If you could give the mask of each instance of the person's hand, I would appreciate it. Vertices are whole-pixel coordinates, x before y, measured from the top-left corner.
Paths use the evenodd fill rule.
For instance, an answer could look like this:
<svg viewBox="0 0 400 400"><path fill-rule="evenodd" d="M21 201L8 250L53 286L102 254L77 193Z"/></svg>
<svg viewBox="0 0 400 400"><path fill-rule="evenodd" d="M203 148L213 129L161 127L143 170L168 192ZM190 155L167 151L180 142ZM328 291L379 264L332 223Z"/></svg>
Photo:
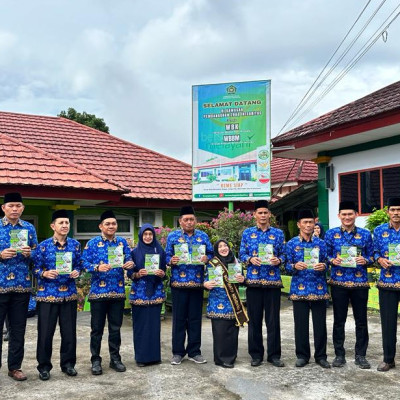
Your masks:
<svg viewBox="0 0 400 400"><path fill-rule="evenodd" d="M78 278L80 273L78 272L80 271L74 270L70 273L69 277L74 279Z"/></svg>
<svg viewBox="0 0 400 400"><path fill-rule="evenodd" d="M23 246L22 248L21 246L21 253L25 258L30 257L31 253L31 247L27 246Z"/></svg>
<svg viewBox="0 0 400 400"><path fill-rule="evenodd" d="M110 264L100 264L98 267L98 271L101 272L107 272L111 270L111 268Z"/></svg>
<svg viewBox="0 0 400 400"><path fill-rule="evenodd" d="M161 278L163 278L165 276L165 272L161 269L157 269L155 272L155 275Z"/></svg>
<svg viewBox="0 0 400 400"><path fill-rule="evenodd" d="M48 270L43 272L42 276L47 279L55 279L57 278L59 274L58 271L54 270Z"/></svg>
<svg viewBox="0 0 400 400"><path fill-rule="evenodd" d="M324 263L318 263L314 265L313 269L316 271L324 271L326 267Z"/></svg>
<svg viewBox="0 0 400 400"><path fill-rule="evenodd" d="M200 263L207 264L209 260L210 259L206 256L208 255L203 255L200 260L202 262Z"/></svg>
<svg viewBox="0 0 400 400"><path fill-rule="evenodd" d="M213 280L209 281L204 282L204 287L209 290L212 290L216 285L215 281Z"/></svg>
<svg viewBox="0 0 400 400"><path fill-rule="evenodd" d="M123 264L122 268L126 270L132 269L134 267L134 263L133 261L129 261L127 262L124 264Z"/></svg>
<svg viewBox="0 0 400 400"><path fill-rule="evenodd" d="M280 264L281 262L281 261L278 257L274 256L270 258L270 265L276 266Z"/></svg>
<svg viewBox="0 0 400 400"><path fill-rule="evenodd" d="M0 254L1 255L1 259L5 259L3 260L9 259L15 257L17 253L16 249L11 248L7 248L7 249L2 250Z"/></svg>
<svg viewBox="0 0 400 400"><path fill-rule="evenodd" d="M379 257L377 261L378 261L378 262L382 268L386 269L390 268L393 264L392 262L387 259L383 257Z"/></svg>
<svg viewBox="0 0 400 400"><path fill-rule="evenodd" d="M337 257L333 259L332 258L331 263L336 266L340 266L342 262L342 258L341 257Z"/></svg>
<svg viewBox="0 0 400 400"><path fill-rule="evenodd" d="M357 256L355 259L357 265L365 265L367 264L367 260L362 256Z"/></svg>
<svg viewBox="0 0 400 400"><path fill-rule="evenodd" d="M262 262L261 258L254 256L249 259L249 263L256 266L261 266Z"/></svg>
<svg viewBox="0 0 400 400"><path fill-rule="evenodd" d="M174 265L178 264L179 260L179 256L173 255L175 256L172 256L170 260L170 264Z"/></svg>
<svg viewBox="0 0 400 400"><path fill-rule="evenodd" d="M139 270L137 273L140 278L144 276L147 276L148 274L147 270L144 268L140 269Z"/></svg>
<svg viewBox="0 0 400 400"><path fill-rule="evenodd" d="M307 269L307 264L303 262L297 262L294 266L295 269L300 271L303 270Z"/></svg>
<svg viewBox="0 0 400 400"><path fill-rule="evenodd" d="M238 283L243 283L245 279L243 275L238 273L238 274L235 275L235 279L236 279Z"/></svg>

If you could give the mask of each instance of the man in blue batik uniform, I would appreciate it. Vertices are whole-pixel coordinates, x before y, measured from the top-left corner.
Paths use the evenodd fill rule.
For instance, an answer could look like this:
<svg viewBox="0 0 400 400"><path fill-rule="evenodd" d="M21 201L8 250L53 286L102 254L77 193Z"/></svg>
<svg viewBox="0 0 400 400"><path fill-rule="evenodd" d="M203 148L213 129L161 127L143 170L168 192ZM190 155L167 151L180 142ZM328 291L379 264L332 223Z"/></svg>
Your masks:
<svg viewBox="0 0 400 400"><path fill-rule="evenodd" d="M388 201L388 208L389 222L378 226L374 231L374 257L381 267L380 277L378 282L381 323L382 329L382 338L384 358L378 367L378 371L385 372L395 367L395 361L397 334L398 306L400 299L400 198L390 198Z"/></svg>
<svg viewBox="0 0 400 400"><path fill-rule="evenodd" d="M39 378L44 381L49 379L52 366L51 359L53 338L57 323L59 322L61 338L60 357L60 366L62 371L69 376L76 376L78 372L74 369L76 362L76 331L77 309L77 291L75 281L79 276L82 268L81 263L81 247L79 242L67 236L70 230L70 222L67 210L58 210L53 213L50 227L54 232L53 236L40 243L34 257L34 273L38 279L38 288L36 298L38 310L38 328L37 355Z"/></svg>
<svg viewBox="0 0 400 400"><path fill-rule="evenodd" d="M91 331L90 344L92 369L92 375L101 375L102 371L100 351L105 322L107 317L109 335L108 339L110 358L110 367L118 372L126 372L126 367L121 361L120 351L121 339L120 329L122 325L125 299L124 269L130 269L134 266L131 255L131 251L125 238L116 236L118 225L115 215L110 209L101 214L99 228L102 234L92 239L87 243L82 256L84 268L91 273L91 286L88 298L91 303Z"/></svg>
<svg viewBox="0 0 400 400"><path fill-rule="evenodd" d="M37 246L37 238L35 229L33 225L20 219L24 209L21 195L17 193L9 193L4 195L4 202L2 209L5 215L0 222L0 327L3 327L5 317L8 315L10 332L9 337L8 362L9 376L18 381L27 380L26 375L20 370L24 354L24 340L29 301L31 290L31 280L29 272L29 264ZM1 365L1 348L2 342L0 339L0 367Z"/></svg>
<svg viewBox="0 0 400 400"><path fill-rule="evenodd" d="M240 249L239 257L241 261L247 264L247 273L245 283L247 287L246 294L249 321L248 334L248 350L252 359L251 365L256 367L262 364L264 356L264 351L262 330L263 312L267 329L267 361L278 367L284 366L281 356L280 313L280 299L282 284L279 267L284 261L284 235L281 230L270 226L270 220L271 214L268 208L268 201L264 200L255 201L255 208L254 215L257 225L247 229L243 232ZM261 257L260 252L261 250L266 256Z"/></svg>
<svg viewBox="0 0 400 400"><path fill-rule="evenodd" d="M170 282L171 286L173 313L172 340L172 350L173 356L171 360L171 365L179 365L187 353L190 360L200 364L207 362L201 354L201 331L203 296L204 266L213 255L213 250L207 234L195 229L196 221L193 207L186 206L181 209L179 221L181 229L172 232L168 235L166 249L166 260L171 269L171 277ZM201 246L205 252L201 257L201 263L191 264L191 257L195 246ZM179 249L181 257L186 259L182 261L176 253ZM187 333L187 345L185 349L186 331Z"/></svg>
<svg viewBox="0 0 400 400"><path fill-rule="evenodd" d="M355 222L357 215L355 202L344 201L340 203L338 216L341 222L341 226L327 231L325 235L325 241L327 245L328 257L331 267L331 276L330 281L334 315L333 332L333 342L336 356L332 363L332 367L341 367L346 363L344 346L345 336L345 325L350 301L352 306L356 329L355 364L364 369L369 369L370 365L365 356L369 342L367 315L367 307L369 286L367 272L367 267L373 263L373 246L370 231L355 226Z"/></svg>
<svg viewBox="0 0 400 400"><path fill-rule="evenodd" d="M323 240L313 236L315 223L313 211L308 209L299 211L297 225L300 231L299 235L291 239L286 246L286 269L293 274L289 299L293 301L293 311L295 327L296 367L304 367L309 361L311 355L309 339L309 314L311 309L314 334L315 360L322 368L331 368L327 358L326 300L329 296L325 277L326 263L326 246Z"/></svg>

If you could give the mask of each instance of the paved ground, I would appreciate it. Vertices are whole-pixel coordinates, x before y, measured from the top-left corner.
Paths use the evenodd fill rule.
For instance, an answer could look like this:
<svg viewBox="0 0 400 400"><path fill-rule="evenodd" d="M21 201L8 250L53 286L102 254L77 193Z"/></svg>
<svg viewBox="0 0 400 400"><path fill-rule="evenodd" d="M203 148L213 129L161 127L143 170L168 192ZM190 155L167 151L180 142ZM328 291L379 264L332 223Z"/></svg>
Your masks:
<svg viewBox="0 0 400 400"><path fill-rule="evenodd" d="M286 368L276 368L267 363L257 368L250 367L247 351L247 328L242 329L240 333L238 359L234 369L228 370L215 366L212 361L212 341L210 320L204 319L202 352L209 362L204 365L196 365L186 359L180 366L171 366L169 362L171 347L171 319L169 314L162 324L162 355L163 361L161 365L142 368L137 367L133 358L132 334L130 317L124 317L122 356L127 368L126 373L118 373L108 368L108 356L104 345L103 376L91 376L90 371L89 337L90 327L90 313L78 313L78 376L73 378L65 376L58 368L59 335L56 331L53 361L54 367L50 381L40 382L36 368L35 352L36 346L36 318L29 319L26 339L26 354L23 366L24 372L28 374L28 381L17 383L7 376L6 360L3 353L3 367L0 372L0 391L2 399L49 399L53 400L90 399L98 400L113 399L176 399L188 397L192 400L201 399L247 399L251 400L288 399L351 399L355 400L374 399L396 399L399 395L399 370L394 369L386 373L376 372L376 366L381 360L381 335L378 315L372 312L369 317L370 341L368 358L374 367L370 370L360 370L353 364L354 352L354 325L351 317L346 328L347 365L341 369L324 370L313 362L302 369L295 368L292 309L291 304L286 298L282 296L282 337L283 359L286 364ZM332 327L332 308L328 312L328 329L330 342ZM331 362L333 356L333 346L328 343L328 358ZM7 350L7 344L3 342L3 350Z"/></svg>

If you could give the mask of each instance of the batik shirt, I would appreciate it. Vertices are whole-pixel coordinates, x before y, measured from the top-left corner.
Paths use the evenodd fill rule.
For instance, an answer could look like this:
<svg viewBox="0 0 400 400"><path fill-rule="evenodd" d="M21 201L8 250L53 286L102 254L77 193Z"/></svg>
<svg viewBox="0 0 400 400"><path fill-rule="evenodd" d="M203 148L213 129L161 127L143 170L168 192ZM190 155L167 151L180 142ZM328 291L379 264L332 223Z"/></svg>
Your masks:
<svg viewBox="0 0 400 400"><path fill-rule="evenodd" d="M179 264L177 265L171 265L171 287L178 288L202 288L204 279L204 264ZM188 245L189 254L192 254L193 245L206 245L206 254L209 259L213 257L213 249L207 234L199 230L195 230L192 236L190 236L181 229L172 232L168 235L166 248L167 264L170 264L170 260L175 253L174 245L179 245L186 242Z"/></svg>
<svg viewBox="0 0 400 400"><path fill-rule="evenodd" d="M47 271L56 269L56 263L57 253L61 253L72 262L72 269L81 272L82 268L81 259L81 247L79 242L72 238L68 238L63 246L54 238L49 238L39 244L33 260L34 264L33 274L37 276L38 282L38 286L36 298L36 302L50 302L52 303L77 300L77 292L75 279L69 277L69 274L59 274L57 278L53 279L44 278L42 274Z"/></svg>
<svg viewBox="0 0 400 400"><path fill-rule="evenodd" d="M26 221L20 220L13 226L6 217L3 217L0 222L0 252L10 247L10 232L13 230L28 230L28 246L30 246L32 250L30 257L24 257L20 252L14 257L6 260L0 259L0 293L17 292L31 292L31 280L29 272L29 267L31 260L34 256L37 245L38 244L36 232L34 226Z"/></svg>
<svg viewBox="0 0 400 400"><path fill-rule="evenodd" d="M289 298L292 300L304 300L311 301L329 299L326 280L325 277L326 271L316 271L312 269L298 270L294 267L297 262L304 262L304 248L314 249L318 249L319 255L318 262L326 264L326 246L323 240L312 236L309 242L300 236L291 239L286 245L286 271L293 273L291 283L290 294Z"/></svg>
<svg viewBox="0 0 400 400"><path fill-rule="evenodd" d="M389 254L389 244L400 244L400 230L396 231L391 225L390 223L385 223L374 229L374 257L377 261L379 257L388 258ZM376 286L380 288L394 290L400 290L400 266L392 266L387 269L381 268L380 278L379 279Z"/></svg>
<svg viewBox="0 0 400 400"><path fill-rule="evenodd" d="M374 262L373 257L373 246L371 234L368 230L362 228L356 227L350 232L348 232L341 227L337 227L331 229L326 232L324 240L326 241L328 258L331 268L331 277L328 283L330 284L347 288L369 288L367 271L367 267ZM356 268L337 266L332 263L332 260L340 256L342 246L353 246L357 247L357 255L360 255L366 259L367 263L366 265L357 265Z"/></svg>
<svg viewBox="0 0 400 400"><path fill-rule="evenodd" d="M135 255L135 248L132 252L132 258L135 264L135 268L127 271L127 275L132 281L131 289L129 299L130 304L138 306L143 306L155 304L162 304L166 297L164 286L163 279L157 276L149 275L136 279L132 276L144 267L144 265L138 265ZM166 258L160 255L160 267L165 273L166 267L165 262ZM162 265L162 260L164 260L164 265Z"/></svg>
<svg viewBox="0 0 400 400"><path fill-rule="evenodd" d="M124 270L120 267L112 269L106 272L97 271L98 266L102 264L109 264L108 255L108 248L113 247L122 246L123 259L123 264L132 260L129 247L127 242L124 238L117 236L113 239L109 240L102 236L98 236L90 240L87 244L83 252L83 266L85 270L91 273L91 286L88 298L90 300L113 299L125 299Z"/></svg>
<svg viewBox="0 0 400 400"><path fill-rule="evenodd" d="M284 252L285 250L284 235L281 230L270 226L266 231L262 231L259 227L249 227L243 233L240 247L239 260L247 264L247 273L245 282L247 286L262 287L272 287L279 288L283 287L281 279L279 265L272 266L274 265L263 264L260 266L256 266L250 263L249 262L251 257L258 257L259 244L273 244L273 255L279 258L281 262L280 264L284 264L285 258Z"/></svg>
<svg viewBox="0 0 400 400"><path fill-rule="evenodd" d="M209 291L207 309L206 313L208 318L215 319L235 319L235 315L230 301L226 292L225 288L215 287ZM206 268L204 281L209 281L208 272L208 268Z"/></svg>

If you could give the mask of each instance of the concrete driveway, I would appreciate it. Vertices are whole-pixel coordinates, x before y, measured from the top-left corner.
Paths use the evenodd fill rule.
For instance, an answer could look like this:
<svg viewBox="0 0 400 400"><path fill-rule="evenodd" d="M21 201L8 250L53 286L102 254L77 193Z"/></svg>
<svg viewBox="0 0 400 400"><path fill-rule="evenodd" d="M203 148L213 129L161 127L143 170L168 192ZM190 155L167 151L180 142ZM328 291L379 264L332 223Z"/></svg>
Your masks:
<svg viewBox="0 0 400 400"><path fill-rule="evenodd" d="M186 359L178 366L170 366L169 361L171 354L171 317L169 313L162 323L162 364L139 369L134 362L133 353L131 320L129 316L125 316L122 332L122 358L127 367L126 373L118 373L108 368L109 360L106 341L103 340L103 376L91 376L90 369L89 337L90 333L90 314L85 312L78 313L78 361L76 367L79 376L70 378L59 370L59 331L56 331L53 355L53 368L50 380L45 382L39 380L36 368L36 317L28 319L23 369L28 375L28 380L24 382L16 382L7 376L7 366L6 362L7 344L3 342L3 367L0 371L0 391L2 399L47 399L52 400L91 399L95 400L118 399L211 399L281 400L290 399L349 399L356 400L375 399L396 399L400 397L399 370L394 369L386 373L377 372L376 367L382 359L381 337L379 315L375 313L369 314L370 343L367 356L372 365L372 370L361 370L354 365L354 325L351 313L346 328L347 365L340 369L324 370L313 362L301 369L295 367L293 320L291 302L282 296L282 311L281 315L283 359L287 366L283 368L276 368L267 363L257 368L250 367L250 358L247 353L247 328L241 329L239 341L239 356L234 369L225 369L215 366L212 360L212 338L210 321L204 318L203 322L202 349L203 354L208 360L207 364L197 365ZM331 343L332 321L332 308L328 309L328 360L332 361L334 354Z"/></svg>

